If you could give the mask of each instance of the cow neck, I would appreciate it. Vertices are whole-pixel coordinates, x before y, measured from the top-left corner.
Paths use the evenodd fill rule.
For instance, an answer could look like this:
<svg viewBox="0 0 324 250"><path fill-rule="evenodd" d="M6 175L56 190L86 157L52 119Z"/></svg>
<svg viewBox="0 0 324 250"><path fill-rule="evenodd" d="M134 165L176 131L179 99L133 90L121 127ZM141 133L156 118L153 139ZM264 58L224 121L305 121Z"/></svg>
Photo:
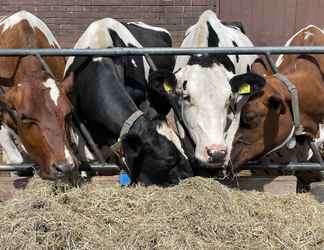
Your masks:
<svg viewBox="0 0 324 250"><path fill-rule="evenodd" d="M122 145L122 140L124 136L126 136L135 124L144 114L142 111L138 110L137 110L129 116L124 122L121 129L119 137L117 140L117 142L115 143L110 147L113 152L118 156L121 157L121 153L120 152Z"/></svg>
<svg viewBox="0 0 324 250"><path fill-rule="evenodd" d="M279 145L275 147L266 153L265 156L266 156L281 149L286 145L288 149L292 149L295 148L296 144L296 136L301 135L304 133L303 129L301 125L300 119L298 95L298 91L296 87L287 77L282 74L278 72L273 75L274 79L275 78L287 88L288 92L291 96L291 101L292 99L291 105L288 105L290 109L290 111L292 115L293 125L291 130L289 134L285 140Z"/></svg>

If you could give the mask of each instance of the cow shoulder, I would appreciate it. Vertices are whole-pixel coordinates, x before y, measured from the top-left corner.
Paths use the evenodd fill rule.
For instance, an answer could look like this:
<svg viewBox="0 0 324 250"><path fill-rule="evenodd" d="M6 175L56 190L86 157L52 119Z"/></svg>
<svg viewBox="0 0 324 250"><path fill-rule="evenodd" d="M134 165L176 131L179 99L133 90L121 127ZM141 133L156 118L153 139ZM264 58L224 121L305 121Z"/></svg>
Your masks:
<svg viewBox="0 0 324 250"><path fill-rule="evenodd" d="M124 24L129 30L132 34L139 42L143 47L172 47L172 38L170 33L165 29L159 27L148 25L142 22L129 22ZM167 70L171 71L174 69L175 61L175 55L165 55L161 56L150 56L158 69Z"/></svg>

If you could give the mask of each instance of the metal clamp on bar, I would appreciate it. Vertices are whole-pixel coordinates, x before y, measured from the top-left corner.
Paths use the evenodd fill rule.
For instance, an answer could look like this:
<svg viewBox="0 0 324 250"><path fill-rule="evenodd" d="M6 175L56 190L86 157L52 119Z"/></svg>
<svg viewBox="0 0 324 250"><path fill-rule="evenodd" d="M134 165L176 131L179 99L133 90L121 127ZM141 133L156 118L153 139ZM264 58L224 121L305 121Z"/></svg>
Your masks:
<svg viewBox="0 0 324 250"><path fill-rule="evenodd" d="M278 80L285 84L290 94L291 94L292 102L293 121L295 128L295 133L297 136L303 134L303 129L300 122L299 102L298 95L298 91L296 87L287 77L280 73L278 69L271 59L271 55L269 52L264 54L268 63L269 64L274 75Z"/></svg>
<svg viewBox="0 0 324 250"><path fill-rule="evenodd" d="M287 88L291 95L291 99L293 116L293 122L296 128L295 133L297 136L303 134L303 128L301 125L300 121L299 102L298 95L298 91L296 87L293 83L291 83L287 77L280 73L277 73L273 75L275 77L287 86Z"/></svg>

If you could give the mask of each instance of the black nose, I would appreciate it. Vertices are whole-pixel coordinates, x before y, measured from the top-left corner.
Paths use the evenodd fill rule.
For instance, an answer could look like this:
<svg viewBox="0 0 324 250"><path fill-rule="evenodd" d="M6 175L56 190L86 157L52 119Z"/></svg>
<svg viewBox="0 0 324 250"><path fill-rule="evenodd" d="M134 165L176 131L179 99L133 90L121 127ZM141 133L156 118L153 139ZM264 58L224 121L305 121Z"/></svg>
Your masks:
<svg viewBox="0 0 324 250"><path fill-rule="evenodd" d="M71 172L72 170L72 165L68 164L53 164L52 166L57 172L65 174L63 173L66 173Z"/></svg>
<svg viewBox="0 0 324 250"><path fill-rule="evenodd" d="M214 163L220 163L224 161L226 155L226 151L222 150L216 151L212 151L208 150L207 152L209 157L209 162Z"/></svg>

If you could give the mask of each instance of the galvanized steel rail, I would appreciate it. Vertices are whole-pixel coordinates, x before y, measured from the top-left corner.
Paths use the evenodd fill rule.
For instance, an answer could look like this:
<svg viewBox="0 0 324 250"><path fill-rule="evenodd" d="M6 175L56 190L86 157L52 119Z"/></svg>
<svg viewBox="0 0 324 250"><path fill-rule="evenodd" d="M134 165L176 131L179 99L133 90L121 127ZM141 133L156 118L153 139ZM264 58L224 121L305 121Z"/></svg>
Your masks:
<svg viewBox="0 0 324 250"><path fill-rule="evenodd" d="M79 170L82 171L91 171L108 172L112 172L116 173L120 171L120 169L117 165L111 164L94 164L84 165L85 164L81 165ZM0 164L0 171L10 171L8 172L15 171L22 171L33 170L36 165L32 163L24 163L20 164Z"/></svg>
<svg viewBox="0 0 324 250"><path fill-rule="evenodd" d="M39 54L41 56L114 56L121 55L119 56L134 55L180 55L203 54L209 53L210 54L223 54L236 55L240 54L244 55L259 54L324 54L324 46L312 46L278 47L269 46L265 47L229 47L187 48L167 48L163 47L137 48L117 48L119 47L100 49L73 49L69 48L55 49L0 49L0 56L22 56Z"/></svg>

